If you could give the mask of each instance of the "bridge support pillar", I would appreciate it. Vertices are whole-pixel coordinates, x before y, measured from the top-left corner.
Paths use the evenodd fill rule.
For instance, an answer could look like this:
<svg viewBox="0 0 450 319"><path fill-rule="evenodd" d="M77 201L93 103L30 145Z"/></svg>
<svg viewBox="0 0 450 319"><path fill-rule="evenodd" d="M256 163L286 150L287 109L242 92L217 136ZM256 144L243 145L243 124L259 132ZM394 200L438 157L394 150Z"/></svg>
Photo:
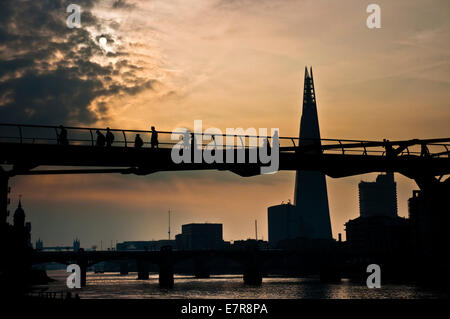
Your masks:
<svg viewBox="0 0 450 319"><path fill-rule="evenodd" d="M149 271L148 262L147 262L143 260L138 260L137 262L138 280L148 280L149 278Z"/></svg>
<svg viewBox="0 0 450 319"><path fill-rule="evenodd" d="M81 285L82 287L86 286L86 282L87 280L86 281L87 274L86 276L87 271L87 267L86 264L82 264L81 266L80 264L81 276Z"/></svg>
<svg viewBox="0 0 450 319"><path fill-rule="evenodd" d="M333 245L331 241L327 241L326 246L324 246L315 253L315 257L309 258L314 261L318 267L319 271L320 281L324 283L339 283L342 277L341 274L344 263L343 260L342 251L337 247Z"/></svg>
<svg viewBox="0 0 450 319"><path fill-rule="evenodd" d="M166 246L161 248L161 252L159 264L159 284L160 288L172 288L174 284L174 280L173 261L171 248L170 246Z"/></svg>
<svg viewBox="0 0 450 319"><path fill-rule="evenodd" d="M120 265L120 275L128 275L128 262L121 262Z"/></svg>
<svg viewBox="0 0 450 319"><path fill-rule="evenodd" d="M200 257L200 256L194 258L194 269L195 277L198 278L209 278L211 273L207 258L205 257Z"/></svg>
<svg viewBox="0 0 450 319"><path fill-rule="evenodd" d="M248 285L255 285L257 286L262 284L262 273L258 256L257 251L250 251L249 250L247 259L244 265L244 273L243 275L244 283Z"/></svg>
<svg viewBox="0 0 450 319"><path fill-rule="evenodd" d="M173 265L169 264L160 264L159 267L160 267L159 272L159 284L160 288L172 288L174 284L174 282Z"/></svg>
<svg viewBox="0 0 450 319"><path fill-rule="evenodd" d="M87 265L87 261L85 256L84 255L84 251L82 248L78 250L77 255L78 253L77 261L76 261L78 266L80 267L81 275L80 273L81 285L82 287L86 286L86 281Z"/></svg>
<svg viewBox="0 0 450 319"><path fill-rule="evenodd" d="M341 281L341 274L339 269L337 265L335 264L326 264L322 266L320 270L320 281L324 283L337 283Z"/></svg>
<svg viewBox="0 0 450 319"><path fill-rule="evenodd" d="M246 265L244 271L243 280L244 278L244 283L248 285L261 285L262 283L262 274L260 269L258 265Z"/></svg>

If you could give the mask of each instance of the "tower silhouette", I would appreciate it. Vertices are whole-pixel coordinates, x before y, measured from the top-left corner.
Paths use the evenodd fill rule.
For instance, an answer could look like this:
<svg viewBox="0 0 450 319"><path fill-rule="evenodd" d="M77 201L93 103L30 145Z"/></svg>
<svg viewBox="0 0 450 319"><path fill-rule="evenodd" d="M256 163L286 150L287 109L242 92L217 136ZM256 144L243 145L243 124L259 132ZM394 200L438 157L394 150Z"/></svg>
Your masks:
<svg viewBox="0 0 450 319"><path fill-rule="evenodd" d="M299 216L300 224L300 236L311 239L331 239L332 235L329 210L326 181L324 174L316 171L306 171L298 170L296 173L294 203ZM299 141L300 146L317 144L317 147L321 145L315 92L312 69L311 67L309 75L308 70L305 66L305 72L303 98L303 106L300 124Z"/></svg>

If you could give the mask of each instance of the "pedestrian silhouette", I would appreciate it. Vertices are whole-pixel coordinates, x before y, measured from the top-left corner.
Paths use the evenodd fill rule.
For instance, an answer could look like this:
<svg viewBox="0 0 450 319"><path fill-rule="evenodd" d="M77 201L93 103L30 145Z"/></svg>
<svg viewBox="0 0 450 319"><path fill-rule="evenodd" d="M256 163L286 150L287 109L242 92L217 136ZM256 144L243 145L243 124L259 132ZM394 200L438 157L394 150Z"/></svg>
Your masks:
<svg viewBox="0 0 450 319"><path fill-rule="evenodd" d="M152 126L151 129L152 133L151 138L151 148L158 148L158 143L159 145L158 138L158 132L156 131L154 126Z"/></svg>
<svg viewBox="0 0 450 319"><path fill-rule="evenodd" d="M107 147L111 147L111 146L114 141L114 136L112 132L111 132L109 127L107 127L106 140L106 145Z"/></svg>
<svg viewBox="0 0 450 319"><path fill-rule="evenodd" d="M383 139L383 143L384 143L386 157L391 157L396 154L394 154L394 150L392 146L392 145L389 140L385 139Z"/></svg>
<svg viewBox="0 0 450 319"><path fill-rule="evenodd" d="M96 132L97 135L96 146L100 147L104 147L105 145L106 139L104 135L98 130Z"/></svg>
<svg viewBox="0 0 450 319"><path fill-rule="evenodd" d="M62 124L58 127L60 128L60 132L58 136L58 144L63 145L68 145L67 131Z"/></svg>
<svg viewBox="0 0 450 319"><path fill-rule="evenodd" d="M430 155L429 149L428 148L426 144L424 143L422 143L421 146L421 157L429 157Z"/></svg>
<svg viewBox="0 0 450 319"><path fill-rule="evenodd" d="M135 148L142 148L143 144L144 144L142 138L141 139L140 134L136 134L135 141Z"/></svg>

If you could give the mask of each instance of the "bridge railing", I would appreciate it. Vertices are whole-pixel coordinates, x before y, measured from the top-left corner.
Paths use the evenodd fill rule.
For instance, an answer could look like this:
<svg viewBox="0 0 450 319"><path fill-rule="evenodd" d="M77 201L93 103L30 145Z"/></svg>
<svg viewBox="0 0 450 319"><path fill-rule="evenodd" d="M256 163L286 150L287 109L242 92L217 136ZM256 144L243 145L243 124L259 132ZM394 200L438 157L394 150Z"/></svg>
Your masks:
<svg viewBox="0 0 450 319"><path fill-rule="evenodd" d="M343 139L311 139L283 136L279 137L280 151L285 152L295 152L301 149L306 152L317 152L331 154L338 154L375 155L386 156L387 142L391 148L398 148L409 141L399 141L395 142ZM183 137L188 138L190 144L194 136L196 148L208 149L213 148L217 150L231 148L236 149L261 147L266 143L273 145L272 136L240 134L222 134L204 133L185 132L157 131L159 148L166 148L179 147ZM58 144L61 131L61 126L0 123L0 143L43 144ZM431 139L429 140L419 140L403 148L396 156L424 156L423 144L431 156L439 157L443 156L449 157L450 139ZM143 148L151 148L152 130L135 130L110 128L110 132L114 135L113 147L134 147L136 135L139 134L143 141ZM106 134L106 128L84 127L78 127L64 126L67 133L67 144L73 145L96 146L97 131Z"/></svg>

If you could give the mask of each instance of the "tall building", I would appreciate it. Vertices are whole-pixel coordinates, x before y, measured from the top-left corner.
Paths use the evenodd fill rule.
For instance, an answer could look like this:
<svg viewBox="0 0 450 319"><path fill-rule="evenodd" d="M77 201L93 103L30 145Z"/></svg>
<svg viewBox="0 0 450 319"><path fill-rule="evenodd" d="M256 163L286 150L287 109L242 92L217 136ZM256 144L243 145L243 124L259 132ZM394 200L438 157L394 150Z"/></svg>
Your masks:
<svg viewBox="0 0 450 319"><path fill-rule="evenodd" d="M39 251L43 250L43 242L39 237L37 241L36 240L35 248L38 252Z"/></svg>
<svg viewBox="0 0 450 319"><path fill-rule="evenodd" d="M31 222L25 222L25 213L22 207L21 200L19 200L18 206L14 213L13 220L13 228L16 238L17 243L26 247L32 247L31 240Z"/></svg>
<svg viewBox="0 0 450 319"><path fill-rule="evenodd" d="M176 236L177 247L180 249L191 250L216 250L223 249L224 245L223 238L222 224L204 223L205 224L195 223L190 224L182 225L182 233L177 235Z"/></svg>
<svg viewBox="0 0 450 319"><path fill-rule="evenodd" d="M22 207L21 200L19 200L18 206L16 210L15 211L13 218L13 224L16 229L23 229L25 226L25 213Z"/></svg>
<svg viewBox="0 0 450 319"><path fill-rule="evenodd" d="M80 241L77 237L73 242L73 251L76 252L81 248L80 243Z"/></svg>
<svg viewBox="0 0 450 319"><path fill-rule="evenodd" d="M298 211L301 224L300 236L309 239L332 239L332 235L325 175L322 172L298 170L296 173L294 203ZM311 67L309 75L307 67L305 73L303 97L303 109L300 123L299 142L300 146L311 145L321 146L315 91L312 71Z"/></svg>
<svg viewBox="0 0 450 319"><path fill-rule="evenodd" d="M359 195L360 217L349 221L345 224L346 228L346 236L349 248L354 252L361 253L394 254L398 252L405 252L410 244L409 238L409 220L397 216L397 205L396 186L393 173L387 173L378 175L375 182L367 182L361 181L359 184Z"/></svg>
<svg viewBox="0 0 450 319"><path fill-rule="evenodd" d="M300 231L300 222L299 215L297 211L295 206L288 203L286 204L276 205L268 208L268 228L269 242L274 248L280 241L288 239L293 239L297 238L301 236Z"/></svg>
<svg viewBox="0 0 450 319"><path fill-rule="evenodd" d="M360 216L362 217L385 216L394 218L397 217L397 199L396 184L393 173L387 173L378 175L375 182L369 182L361 181L358 186L359 188L359 198Z"/></svg>

